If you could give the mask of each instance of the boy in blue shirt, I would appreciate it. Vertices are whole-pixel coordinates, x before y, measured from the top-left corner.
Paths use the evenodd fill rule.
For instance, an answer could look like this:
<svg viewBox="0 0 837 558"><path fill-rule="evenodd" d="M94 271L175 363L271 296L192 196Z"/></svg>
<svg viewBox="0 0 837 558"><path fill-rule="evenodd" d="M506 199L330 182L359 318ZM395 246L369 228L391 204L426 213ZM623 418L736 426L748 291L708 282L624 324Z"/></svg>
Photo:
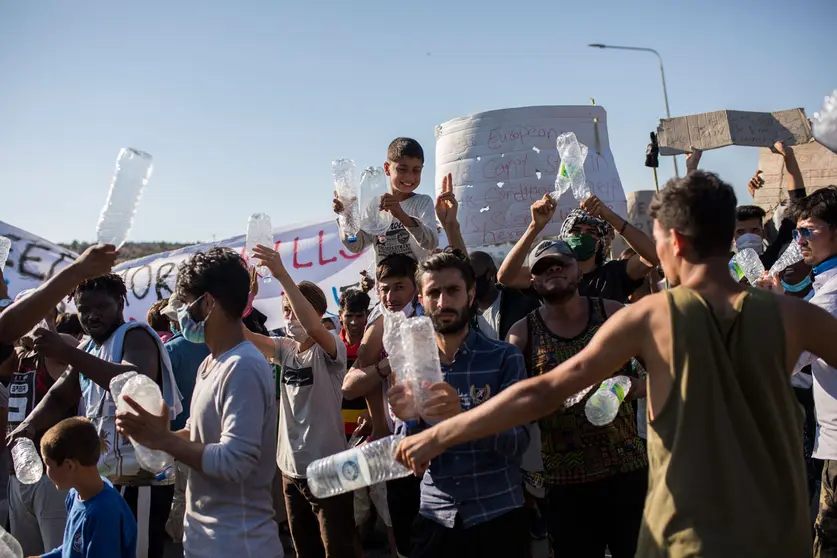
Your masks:
<svg viewBox="0 0 837 558"><path fill-rule="evenodd" d="M136 558L137 532L136 522L128 505L110 483L99 475L97 464L101 449L101 440L94 426L87 418L73 417L62 421L47 431L41 440L41 450L49 479L61 490L69 490L67 498L68 518L64 533L63 545L45 554L40 558Z"/></svg>

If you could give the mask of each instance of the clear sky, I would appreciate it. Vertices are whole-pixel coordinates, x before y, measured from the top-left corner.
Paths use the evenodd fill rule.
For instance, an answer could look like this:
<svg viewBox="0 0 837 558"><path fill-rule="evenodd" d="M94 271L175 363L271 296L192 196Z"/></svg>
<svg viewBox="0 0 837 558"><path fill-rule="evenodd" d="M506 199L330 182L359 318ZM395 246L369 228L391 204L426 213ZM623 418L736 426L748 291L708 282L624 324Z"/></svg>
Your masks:
<svg viewBox="0 0 837 558"><path fill-rule="evenodd" d="M611 145L625 191L653 188L651 173L644 166L644 147L665 109L654 55L586 48L592 42L655 47L665 60L672 115L727 109L766 111L803 107L811 115L837 83L837 3L833 0L609 1L389 0L284 2L167 0L137 2L4 0L0 10L0 219L55 241L92 240L119 147L132 146L153 154L156 164L131 235L134 240L209 241L243 233L248 215L259 210L271 214L275 226L330 217L331 160L349 156L364 165L384 163L386 144L399 134L418 138L429 156L421 190L432 194L434 171L434 126L454 117L492 109L543 104L587 104L591 96L608 111ZM728 148L705 153L703 165L735 184L742 202L749 200L745 187L757 164L756 148ZM669 158L661 160L661 181L673 174Z"/></svg>

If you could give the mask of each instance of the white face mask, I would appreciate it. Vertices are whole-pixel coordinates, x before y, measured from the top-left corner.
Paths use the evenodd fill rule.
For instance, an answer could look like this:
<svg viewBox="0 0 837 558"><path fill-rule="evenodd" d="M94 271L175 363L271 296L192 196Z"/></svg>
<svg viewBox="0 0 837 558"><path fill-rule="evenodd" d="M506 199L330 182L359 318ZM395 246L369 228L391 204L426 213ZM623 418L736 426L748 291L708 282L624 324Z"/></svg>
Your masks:
<svg viewBox="0 0 837 558"><path fill-rule="evenodd" d="M294 318L287 322L287 332L288 336L292 338L296 341L301 343L307 339L308 335L306 331L302 325L298 320Z"/></svg>
<svg viewBox="0 0 837 558"><path fill-rule="evenodd" d="M762 236L752 233L746 233L735 240L738 251L742 251L748 248L753 249L758 254L762 254L764 251L764 246Z"/></svg>

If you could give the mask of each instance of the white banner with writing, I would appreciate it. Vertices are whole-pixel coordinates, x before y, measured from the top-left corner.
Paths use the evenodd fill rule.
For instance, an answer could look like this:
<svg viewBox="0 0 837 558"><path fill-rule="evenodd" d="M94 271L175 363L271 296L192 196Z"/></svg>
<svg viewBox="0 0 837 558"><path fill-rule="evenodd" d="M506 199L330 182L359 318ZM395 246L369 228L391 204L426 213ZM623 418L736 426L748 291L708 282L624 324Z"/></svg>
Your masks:
<svg viewBox="0 0 837 558"><path fill-rule="evenodd" d="M459 218L463 237L468 248L515 242L523 235L531 220L529 206L545 194L552 192L560 163L556 142L558 136L565 132L574 132L578 140L589 148L584 167L590 191L622 217L627 217L626 198L609 145L605 110L599 106L540 106L498 110L454 119L436 127L436 192L440 193L442 178L449 173L453 174L455 194L460 203ZM568 212L580 204L569 191L561 197L554 219L544 230L544 236L557 235Z"/></svg>
<svg viewBox="0 0 837 558"><path fill-rule="evenodd" d="M77 254L21 229L4 222L0 221L0 236L5 236L11 240L11 250L3 274L9 289L9 295L12 299L20 292L24 290L38 287L42 282L70 263L76 258Z"/></svg>
<svg viewBox="0 0 837 558"><path fill-rule="evenodd" d="M335 220L304 225L294 225L274 230L274 248L280 252L285 266L296 282L306 280L318 284L323 290L329 302L328 310L336 315L338 301L341 293L348 288L359 287L361 277L360 272L366 270L374 277L374 266L372 253L368 251L358 255L350 252L341 244ZM195 252L207 250L216 245L229 247L244 255L245 236L241 235L223 241L192 246L178 250L152 255L118 265L113 271L125 279L128 292L128 305L125 311L125 318L145 321L147 310L159 299L168 298L174 289L178 265ZM266 325L269 330L283 326L281 297L284 292L276 279L263 279L254 306L268 317Z"/></svg>

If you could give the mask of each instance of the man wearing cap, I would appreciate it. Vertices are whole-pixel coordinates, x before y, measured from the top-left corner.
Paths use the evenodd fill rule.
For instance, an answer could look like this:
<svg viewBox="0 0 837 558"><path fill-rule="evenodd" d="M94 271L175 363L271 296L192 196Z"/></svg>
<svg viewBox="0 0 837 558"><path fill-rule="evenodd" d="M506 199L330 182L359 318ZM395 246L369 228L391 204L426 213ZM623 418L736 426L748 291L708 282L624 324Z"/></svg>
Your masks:
<svg viewBox="0 0 837 558"><path fill-rule="evenodd" d="M614 558L634 557L647 487L648 464L644 442L638 435L633 407L627 399L644 396L645 384L635 380L613 423L595 427L586 418L584 406L595 390L586 394L579 403L540 420L547 526L557 553L573 556L603 556L607 546ZM523 352L531 376L544 374L581 351L608 317L623 307L620 303L598 297L580 296L578 289L583 276L573 248L564 240L544 240L535 247L528 259L531 284L542 300L543 305L512 326L508 340ZM635 376L629 361L613 375Z"/></svg>
<svg viewBox="0 0 837 558"><path fill-rule="evenodd" d="M580 293L585 296L596 296L625 303L630 295L641 285L643 279L658 262L654 242L649 236L618 215L595 196L590 196L581 202L581 207L572 210L563 222L560 235L572 249L582 274L578 286ZM499 282L508 287L524 289L530 285L530 271L524 264L530 249L547 224L552 220L557 206L549 196L543 198L532 205L532 223L505 259L497 275ZM614 231L620 234L636 252L630 259L606 261Z"/></svg>

